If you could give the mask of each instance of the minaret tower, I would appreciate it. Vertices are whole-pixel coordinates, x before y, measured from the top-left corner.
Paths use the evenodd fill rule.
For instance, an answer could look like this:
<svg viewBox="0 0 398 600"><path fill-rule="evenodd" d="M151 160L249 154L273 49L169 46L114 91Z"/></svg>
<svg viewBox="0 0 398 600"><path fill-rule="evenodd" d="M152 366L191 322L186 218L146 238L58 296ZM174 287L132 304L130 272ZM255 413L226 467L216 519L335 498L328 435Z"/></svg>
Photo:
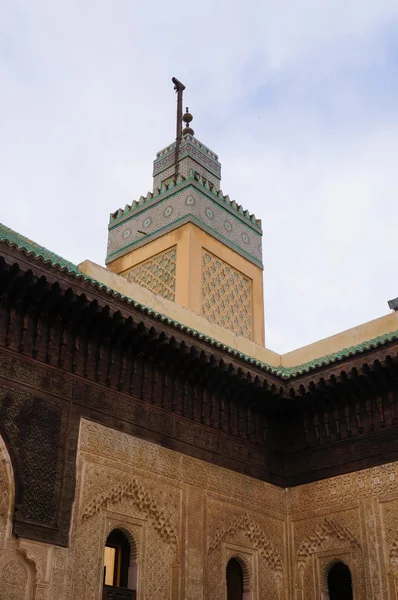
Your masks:
<svg viewBox="0 0 398 600"><path fill-rule="evenodd" d="M220 191L221 167L217 155L195 137L191 124L193 118L188 109L182 116L182 94L185 87L173 77L177 96L177 140L156 154L153 170L153 191L110 215L108 247L106 263L110 270L204 317L211 322L264 346L264 318L261 237L262 233L261 221Z"/></svg>

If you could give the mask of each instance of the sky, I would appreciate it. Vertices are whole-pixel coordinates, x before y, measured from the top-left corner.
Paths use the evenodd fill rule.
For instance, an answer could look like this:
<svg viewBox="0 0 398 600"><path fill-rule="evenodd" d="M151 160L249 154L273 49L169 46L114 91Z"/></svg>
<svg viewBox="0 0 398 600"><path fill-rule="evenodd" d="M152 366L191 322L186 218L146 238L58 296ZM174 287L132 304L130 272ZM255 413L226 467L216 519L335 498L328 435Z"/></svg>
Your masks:
<svg viewBox="0 0 398 600"><path fill-rule="evenodd" d="M0 10L0 221L73 262L89 259L104 265L109 214L152 190L152 163L157 151L175 140L175 96L170 77L175 76L186 85L184 101L194 115L195 136L217 153L222 164L222 190L263 221L263 234L266 346L283 353L388 313L387 301L398 296L398 101L398 0L246 0L203 0L199 2L112 0L2 0Z"/></svg>

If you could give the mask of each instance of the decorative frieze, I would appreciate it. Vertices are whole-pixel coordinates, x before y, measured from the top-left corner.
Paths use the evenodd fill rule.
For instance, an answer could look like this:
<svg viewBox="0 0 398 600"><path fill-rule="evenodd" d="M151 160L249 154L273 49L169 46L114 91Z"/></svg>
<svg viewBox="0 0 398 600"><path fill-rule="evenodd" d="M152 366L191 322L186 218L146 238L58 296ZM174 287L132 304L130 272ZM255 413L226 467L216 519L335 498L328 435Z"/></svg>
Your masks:
<svg viewBox="0 0 398 600"><path fill-rule="evenodd" d="M190 179L171 190L169 189L126 214L125 218L110 223L109 230L107 256L106 262L108 263L189 222L193 223L232 249L257 266L262 267L262 247L261 243L262 233L261 228L229 205L208 190L201 190L194 180L193 183Z"/></svg>

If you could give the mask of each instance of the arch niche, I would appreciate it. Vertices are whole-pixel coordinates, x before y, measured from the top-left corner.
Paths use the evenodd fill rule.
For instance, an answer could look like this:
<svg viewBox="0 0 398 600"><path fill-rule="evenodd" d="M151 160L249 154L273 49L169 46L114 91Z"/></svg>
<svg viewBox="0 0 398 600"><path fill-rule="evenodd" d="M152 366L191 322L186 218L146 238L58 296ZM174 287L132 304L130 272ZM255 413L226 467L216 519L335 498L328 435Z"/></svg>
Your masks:
<svg viewBox="0 0 398 600"><path fill-rule="evenodd" d="M250 581L251 581L249 568L245 561L240 556L233 556L228 561L226 569L226 596L227 600L252 600L252 595Z"/></svg>
<svg viewBox="0 0 398 600"><path fill-rule="evenodd" d="M350 569L346 563L341 560L334 560L326 566L324 577L324 589L326 590L323 595L323 600L353 600L352 577Z"/></svg>
<svg viewBox="0 0 398 600"><path fill-rule="evenodd" d="M138 553L136 541L131 533L123 527L112 528L107 537L104 550L104 599L116 588L123 588L131 591L131 599L135 600L137 595L138 583L138 565L137 561Z"/></svg>

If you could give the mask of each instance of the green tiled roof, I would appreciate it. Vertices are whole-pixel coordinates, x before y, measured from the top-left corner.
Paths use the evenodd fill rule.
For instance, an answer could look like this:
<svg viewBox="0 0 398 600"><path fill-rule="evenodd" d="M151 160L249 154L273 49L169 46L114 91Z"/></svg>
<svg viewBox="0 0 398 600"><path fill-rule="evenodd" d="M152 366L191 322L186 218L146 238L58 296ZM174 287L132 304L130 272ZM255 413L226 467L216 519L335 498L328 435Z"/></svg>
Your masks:
<svg viewBox="0 0 398 600"><path fill-rule="evenodd" d="M320 368L378 347L392 341L398 340L398 330L393 332L384 334L359 344L290 368L282 367L274 367L242 353L210 337L164 315L136 301L132 298L124 295L83 273L77 266L0 223L0 243L6 243L49 264L53 267L57 267L76 277L89 282L100 290L105 290L109 295L122 299L135 308L152 316L160 321L173 326L234 356L285 380L307 373L315 369Z"/></svg>
<svg viewBox="0 0 398 600"><path fill-rule="evenodd" d="M375 349L392 341L398 340L398 329L396 331L384 334L371 339L356 345L345 348L330 354L290 368L282 367L276 369L277 374L286 379L295 376L306 373L317 368L323 367L328 365L367 351L370 350Z"/></svg>
<svg viewBox="0 0 398 600"><path fill-rule="evenodd" d="M11 245L15 246L19 250L23 249L28 254L33 254L35 257L40 258L45 262L50 262L52 266L57 266L66 270L71 273L77 274L81 273L76 265L66 260L26 237L20 234L0 223L0 242L7 242Z"/></svg>

